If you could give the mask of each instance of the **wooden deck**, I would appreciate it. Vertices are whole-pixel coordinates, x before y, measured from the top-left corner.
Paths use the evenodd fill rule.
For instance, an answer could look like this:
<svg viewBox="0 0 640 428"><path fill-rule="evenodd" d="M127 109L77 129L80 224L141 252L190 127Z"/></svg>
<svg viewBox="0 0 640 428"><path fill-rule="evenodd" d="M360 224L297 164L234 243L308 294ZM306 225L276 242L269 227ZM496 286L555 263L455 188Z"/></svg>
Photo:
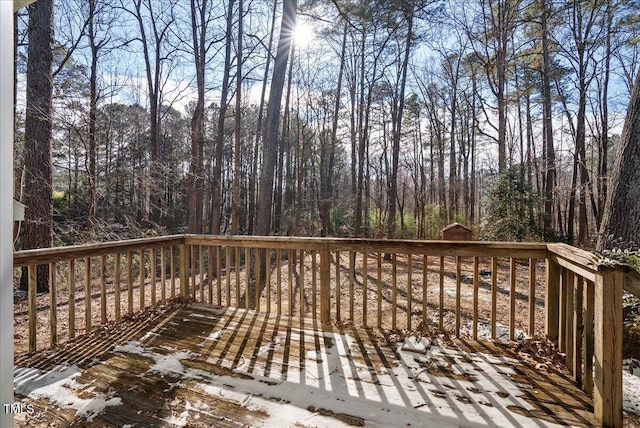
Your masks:
<svg viewBox="0 0 640 428"><path fill-rule="evenodd" d="M319 321L202 304L191 304L140 316L109 331L99 330L70 342L64 346L27 355L16 359L16 400L35 407L33 414L24 413L16 417L16 426L64 427L71 426L145 427L150 426L228 427L247 426L434 426L548 426L558 425L589 426L593 424L593 402L564 373L541 373L517 361L518 355L489 343L456 339L452 345L432 346L427 355L406 352L388 345L380 330L338 326L322 329Z"/></svg>

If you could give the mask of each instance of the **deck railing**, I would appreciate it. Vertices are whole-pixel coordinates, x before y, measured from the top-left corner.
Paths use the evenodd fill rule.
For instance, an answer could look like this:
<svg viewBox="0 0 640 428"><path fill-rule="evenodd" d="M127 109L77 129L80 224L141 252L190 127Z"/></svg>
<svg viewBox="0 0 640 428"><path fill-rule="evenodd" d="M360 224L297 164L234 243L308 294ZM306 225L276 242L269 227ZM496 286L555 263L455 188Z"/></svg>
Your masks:
<svg viewBox="0 0 640 428"><path fill-rule="evenodd" d="M24 351L59 343L81 331L89 332L96 324L105 324L178 295L206 303L316 318L323 324L332 320L390 329L422 330L435 328L458 337L515 339L525 334L549 336L566 355L566 365L578 384L593 397L595 418L605 426L622 424L622 289L640 286L639 278L620 267L595 266L591 254L563 244L383 240L320 238L179 235L117 242L15 252L14 267L27 267L29 290L25 316L29 326L28 343ZM50 287L49 300L37 299L37 266L48 266ZM66 310L66 326L59 325L58 314L62 305Z"/></svg>

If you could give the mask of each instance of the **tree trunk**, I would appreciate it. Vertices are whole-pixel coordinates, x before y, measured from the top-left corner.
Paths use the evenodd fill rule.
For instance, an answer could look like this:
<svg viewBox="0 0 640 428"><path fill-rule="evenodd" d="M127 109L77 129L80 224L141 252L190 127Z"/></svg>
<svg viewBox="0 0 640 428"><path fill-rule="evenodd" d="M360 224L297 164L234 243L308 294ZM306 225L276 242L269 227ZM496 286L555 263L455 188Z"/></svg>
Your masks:
<svg viewBox="0 0 640 428"><path fill-rule="evenodd" d="M321 148L320 167L320 201L319 208L321 220L321 236L328 236L330 229L330 221L333 193L333 182L336 141L339 114L343 75L345 66L346 54L346 45L348 30L347 24L345 22L343 33L342 47L334 107L332 122L331 135L328 148Z"/></svg>
<svg viewBox="0 0 640 428"><path fill-rule="evenodd" d="M238 36L236 58L236 96L234 142L234 169L232 195L231 230L232 235L238 234L239 228L240 176L241 174L241 155L240 151L241 147L241 99L242 84L243 26L243 0L238 0Z"/></svg>
<svg viewBox="0 0 640 428"><path fill-rule="evenodd" d="M96 214L96 181L97 177L96 170L96 116L97 100L98 96L97 91L97 69L98 55L100 47L96 42L96 30L95 26L96 4L96 0L89 0L89 17L88 32L91 51L90 80L90 89L89 112L88 158L89 162L88 169L88 191L87 200L88 227L93 229L93 220Z"/></svg>
<svg viewBox="0 0 640 428"><path fill-rule="evenodd" d="M288 61L292 35L296 20L296 0L284 1L280 38L278 44L269 96L265 126L265 140L263 146L263 158L259 184L259 194L257 212L256 235L269 235L271 223L271 212L273 196L273 186L274 172L278 147L278 133L281 101Z"/></svg>
<svg viewBox="0 0 640 428"><path fill-rule="evenodd" d="M404 97L410 52L411 45L413 37L413 24L414 6L412 1L407 7L405 18L407 19L407 32L402 70L398 103L398 107L394 119L394 124L392 156L392 165L388 195L388 200L389 214L387 220L387 238L392 240L395 236L395 220L397 197L397 178L402 122L405 101Z"/></svg>
<svg viewBox="0 0 640 428"><path fill-rule="evenodd" d="M640 229L638 225L640 221L640 179L640 70L636 76L624 125L611 176L609 189L603 215L597 247L601 250L611 245L613 239L622 239L629 246L640 246Z"/></svg>
<svg viewBox="0 0 640 428"><path fill-rule="evenodd" d="M273 0L273 5L271 17L271 29L269 36L267 59L265 67L265 71L263 76L260 103L256 129L256 134L252 164L252 172L249 179L248 204L248 234L254 234L254 223L256 219L257 198L256 197L256 180L258 164L259 150L259 145L263 131L263 118L265 95L272 54L271 50L275 28L276 11L278 2L277 0Z"/></svg>
<svg viewBox="0 0 640 428"><path fill-rule="evenodd" d="M270 88L265 125L265 140L263 146L263 158L259 184L259 196L257 209L256 230L256 235L268 236L270 232L272 212L273 190L274 173L278 150L278 132L281 102L290 50L292 42L292 36L296 23L297 0L284 1L280 35L274 65L274 71ZM264 288L263 278L268 265L268 259L265 251L260 249L259 253L261 277L256 279L248 288L245 298L250 307L255 307L257 302L254 301L256 287Z"/></svg>
<svg viewBox="0 0 640 428"><path fill-rule="evenodd" d="M191 121L191 154L187 182L187 195L188 229L190 233L200 233L204 232L202 225L203 213L203 160L205 137L204 107L205 103L205 66L206 60L205 56L206 32L206 25L205 16L208 0L203 0L202 4L198 7L195 0L191 0L191 17L193 50L197 89L197 98Z"/></svg>
<svg viewBox="0 0 640 428"><path fill-rule="evenodd" d="M211 233L215 235L220 233L221 220L222 194L222 169L224 138L224 124L227 110L229 86L229 80L231 65L231 56L233 16L233 6L234 0L229 0L227 7L226 29L225 56L220 102L215 143L215 151L212 182L213 181L211 208Z"/></svg>
<svg viewBox="0 0 640 428"><path fill-rule="evenodd" d="M608 94L610 73L611 51L611 33L613 17L611 2L607 2L607 15L606 22L607 28L605 44L605 67L602 85L601 108L601 124L602 128L599 143L598 171L597 178L597 198L596 227L599 231L607 193L608 159L609 138L608 137L609 126L608 115Z"/></svg>
<svg viewBox="0 0 640 428"><path fill-rule="evenodd" d="M53 53L52 49L53 39L53 0L41 0L29 6L27 81L25 139L24 157L25 161L25 185L23 202L27 205L24 224L23 249L45 248L52 246L52 176L51 153L52 121L52 69ZM38 292L48 292L48 265L39 265L37 271ZM25 271L23 270L21 288L26 290L27 286Z"/></svg>

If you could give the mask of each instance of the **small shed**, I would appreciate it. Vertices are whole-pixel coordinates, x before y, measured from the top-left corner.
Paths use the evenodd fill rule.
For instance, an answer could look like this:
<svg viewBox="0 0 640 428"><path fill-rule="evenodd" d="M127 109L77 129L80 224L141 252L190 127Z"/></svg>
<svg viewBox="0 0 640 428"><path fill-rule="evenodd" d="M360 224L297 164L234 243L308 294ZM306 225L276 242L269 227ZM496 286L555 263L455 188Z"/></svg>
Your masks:
<svg viewBox="0 0 640 428"><path fill-rule="evenodd" d="M455 241L468 241L472 240L472 229L461 224L457 222L455 222L442 229L443 237L444 240Z"/></svg>

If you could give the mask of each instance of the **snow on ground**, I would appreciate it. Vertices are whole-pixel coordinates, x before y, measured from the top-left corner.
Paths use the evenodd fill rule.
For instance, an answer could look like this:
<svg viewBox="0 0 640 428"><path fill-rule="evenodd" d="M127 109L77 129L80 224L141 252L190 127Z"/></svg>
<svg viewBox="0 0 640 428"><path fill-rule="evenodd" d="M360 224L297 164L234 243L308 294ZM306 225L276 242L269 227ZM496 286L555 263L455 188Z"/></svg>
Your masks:
<svg viewBox="0 0 640 428"><path fill-rule="evenodd" d="M623 406L626 411L640 415L640 360L628 359L623 361Z"/></svg>
<svg viewBox="0 0 640 428"><path fill-rule="evenodd" d="M28 368L16 368L14 372L14 388L16 393L32 399L45 399L64 409L68 408L75 409L77 416L86 418L90 422L108 406L119 406L122 402L121 398L102 394L96 394L91 398L78 398L77 393L82 392L86 395L92 395L92 386L78 384L74 379L82 374L81 370L76 366L57 366L53 370L44 373L36 369Z"/></svg>
<svg viewBox="0 0 640 428"><path fill-rule="evenodd" d="M491 324L488 320L478 319L478 340L487 340L491 339ZM496 340L503 341L509 341L509 327L496 321ZM461 334L472 337L473 330L473 326L471 322L466 322L461 325ZM530 336L524 331L516 328L514 332L514 337L516 341L524 340Z"/></svg>

